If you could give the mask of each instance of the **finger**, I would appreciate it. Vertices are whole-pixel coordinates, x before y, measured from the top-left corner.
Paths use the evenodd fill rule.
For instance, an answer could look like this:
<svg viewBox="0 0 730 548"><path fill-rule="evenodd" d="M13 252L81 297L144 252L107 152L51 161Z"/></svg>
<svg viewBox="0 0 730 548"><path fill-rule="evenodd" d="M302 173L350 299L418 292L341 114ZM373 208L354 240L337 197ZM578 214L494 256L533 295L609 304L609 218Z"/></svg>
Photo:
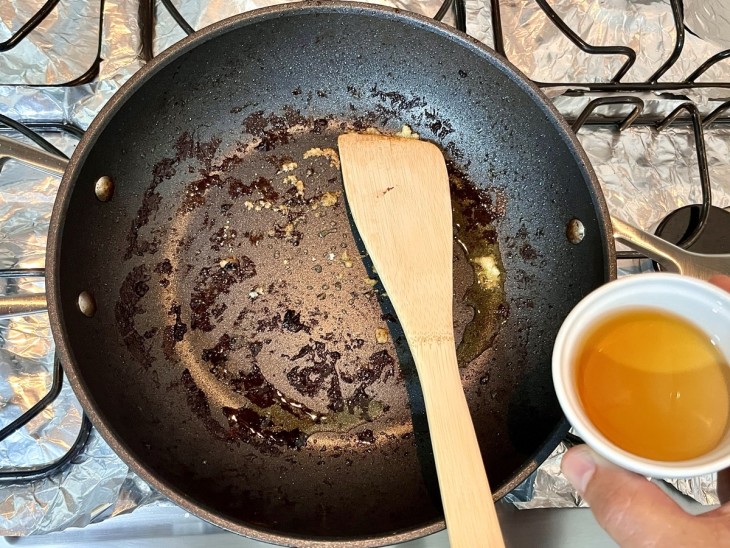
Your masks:
<svg viewBox="0 0 730 548"><path fill-rule="evenodd" d="M729 292L730 292L730 276L724 275L713 275L708 281L713 284Z"/></svg>
<svg viewBox="0 0 730 548"><path fill-rule="evenodd" d="M636 546L647 545L656 546L671 545L677 538L690 517L655 485L642 477L619 468L607 462L586 446L577 446L568 451L563 458L561 466L564 474L589 504L599 524L622 546Z"/></svg>

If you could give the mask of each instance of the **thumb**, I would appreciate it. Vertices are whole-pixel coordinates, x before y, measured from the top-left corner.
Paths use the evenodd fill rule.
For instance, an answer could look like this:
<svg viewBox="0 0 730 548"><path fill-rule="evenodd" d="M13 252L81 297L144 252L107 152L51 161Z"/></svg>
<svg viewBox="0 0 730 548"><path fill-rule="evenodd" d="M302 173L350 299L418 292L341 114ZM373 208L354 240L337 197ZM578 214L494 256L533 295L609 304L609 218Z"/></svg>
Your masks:
<svg viewBox="0 0 730 548"><path fill-rule="evenodd" d="M615 541L622 546L666 546L676 545L677 540L683 536L682 529L691 518L658 487L641 476L624 470L609 463L586 446L578 446L569 450L563 457L561 467L565 476L589 504L596 519Z"/></svg>

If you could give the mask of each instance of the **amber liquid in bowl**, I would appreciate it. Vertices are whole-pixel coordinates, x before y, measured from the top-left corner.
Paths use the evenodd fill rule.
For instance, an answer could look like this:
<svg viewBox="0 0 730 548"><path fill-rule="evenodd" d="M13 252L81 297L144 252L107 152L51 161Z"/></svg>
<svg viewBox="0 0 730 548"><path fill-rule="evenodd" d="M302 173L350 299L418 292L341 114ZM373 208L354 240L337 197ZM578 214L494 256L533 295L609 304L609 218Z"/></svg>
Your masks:
<svg viewBox="0 0 730 548"><path fill-rule="evenodd" d="M708 334L684 318L661 310L646 308L634 308L616 312L603 318L588 332L577 354L576 383L581 402L590 420L605 437L619 447L638 456L663 461L679 461L698 457L714 449L727 432L730 407L730 367Z"/></svg>

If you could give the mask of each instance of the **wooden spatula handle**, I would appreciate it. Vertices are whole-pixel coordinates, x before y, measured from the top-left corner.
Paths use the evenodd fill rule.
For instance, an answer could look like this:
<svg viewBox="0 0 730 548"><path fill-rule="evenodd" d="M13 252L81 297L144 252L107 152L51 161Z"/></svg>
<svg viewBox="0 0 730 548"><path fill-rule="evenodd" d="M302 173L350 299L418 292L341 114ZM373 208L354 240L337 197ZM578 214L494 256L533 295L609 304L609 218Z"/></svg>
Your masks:
<svg viewBox="0 0 730 548"><path fill-rule="evenodd" d="M453 335L453 230L448 173L443 155L433 143L378 135L344 134L338 140L344 181L348 202L356 225L396 312L415 360L424 396L441 493L451 545L455 548L499 547L504 546L478 444L460 379Z"/></svg>
<svg viewBox="0 0 730 548"><path fill-rule="evenodd" d="M447 524L451 548L503 547L504 543L482 459L460 378L453 338L442 337L416 337L409 345L419 371L427 369L429 374L420 376L443 505Z"/></svg>

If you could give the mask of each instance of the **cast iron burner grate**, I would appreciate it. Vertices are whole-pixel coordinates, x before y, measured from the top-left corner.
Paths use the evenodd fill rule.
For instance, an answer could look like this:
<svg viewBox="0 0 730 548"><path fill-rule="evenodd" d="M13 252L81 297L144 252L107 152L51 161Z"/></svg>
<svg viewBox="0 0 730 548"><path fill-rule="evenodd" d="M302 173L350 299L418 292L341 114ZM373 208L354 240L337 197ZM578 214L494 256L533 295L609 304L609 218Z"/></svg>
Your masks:
<svg viewBox="0 0 730 548"><path fill-rule="evenodd" d="M685 42L685 29L684 6L682 0L670 0L675 33L675 43L672 53L662 65L656 69L645 82L621 82L622 78L635 63L637 56L636 50L627 46L618 45L604 46L595 46L588 43L566 24L545 0L535 0L541 9L554 25L580 50L590 55L621 55L627 59L608 82L597 83L588 81L580 82L547 82L535 81L535 84L542 88L569 87L592 91L613 92L642 91L654 92L684 90L695 88L730 88L730 82L697 82L698 78L704 74L714 65L730 57L730 49L720 51L703 62L688 76L682 82L659 82L659 80L678 60L684 48ZM506 57L501 15L500 0L491 0L493 36L496 51Z"/></svg>
<svg viewBox="0 0 730 548"><path fill-rule="evenodd" d="M91 82L98 76L102 59L101 56L102 36L104 20L104 0L93 0L98 6L99 13L97 27L94 31L96 53L91 63L85 71L64 82L54 82L48 81L44 83L27 81L24 79L20 81L2 81L0 85L14 86L19 85L32 85L36 87L45 87L56 86L69 87L82 85ZM15 49L31 36L58 8L60 0L48 0L15 31L11 31L11 35L5 40L0 42L0 55L11 55ZM53 33L50 33L48 44L42 44L42 50L50 57L55 49L50 41L53 37ZM56 51L56 58L62 60L68 53L63 51ZM63 44L67 47L72 47L78 50L80 44L76 43L71 45ZM12 64L22 63L22 58L15 60Z"/></svg>
<svg viewBox="0 0 730 548"><path fill-rule="evenodd" d="M70 446L67 452L52 462L34 466L0 470L0 483L26 481L31 481L46 477L61 469L75 458L85 446L92 428L88 417L83 413L80 428L75 440ZM77 127L67 123L51 122L37 122L26 125L0 115L0 124L28 138L48 152L64 157L66 156L39 133L48 131L61 132L79 139L83 136L83 131ZM25 412L0 429L0 443L4 443L7 439L52 405L61 392L63 381L62 365L58 359L54 359L51 386L45 395ZM31 278L45 278L45 269L12 268L14 269L0 269L0 278L10 279Z"/></svg>
<svg viewBox="0 0 730 548"><path fill-rule="evenodd" d="M730 252L730 211L713 206L711 206L704 230L692 244L685 247L689 251L708 254L726 254ZM655 234L666 240L675 243L686 240L699 224L701 216L701 207L693 203L693 205L685 206L672 212L661 221L656 230Z"/></svg>

